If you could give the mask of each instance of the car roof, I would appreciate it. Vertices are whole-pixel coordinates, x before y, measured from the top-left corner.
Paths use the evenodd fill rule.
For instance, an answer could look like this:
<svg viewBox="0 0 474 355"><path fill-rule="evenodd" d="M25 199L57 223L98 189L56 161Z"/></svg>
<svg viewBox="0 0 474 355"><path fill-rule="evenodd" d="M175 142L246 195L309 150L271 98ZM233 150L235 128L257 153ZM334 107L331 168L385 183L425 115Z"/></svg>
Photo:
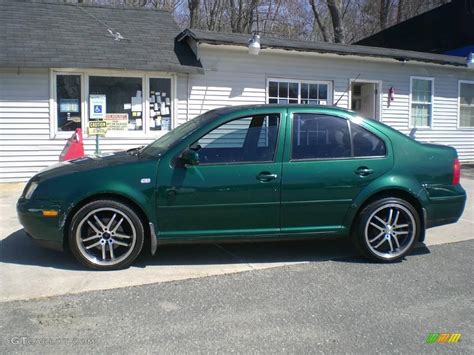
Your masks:
<svg viewBox="0 0 474 355"><path fill-rule="evenodd" d="M295 108L316 109L321 110L340 111L338 112L348 113L352 115L356 115L358 114L347 109L341 108L336 106L320 105L296 104L256 104L252 105L247 105L227 106L212 110L214 112L218 114L228 114L244 110L261 109L282 109L289 108L287 109Z"/></svg>

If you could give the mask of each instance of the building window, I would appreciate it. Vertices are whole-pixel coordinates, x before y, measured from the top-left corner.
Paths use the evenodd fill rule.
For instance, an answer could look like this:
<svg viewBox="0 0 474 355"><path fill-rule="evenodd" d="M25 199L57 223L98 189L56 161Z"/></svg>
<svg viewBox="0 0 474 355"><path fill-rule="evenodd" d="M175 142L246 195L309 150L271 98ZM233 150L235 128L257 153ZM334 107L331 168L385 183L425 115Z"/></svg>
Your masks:
<svg viewBox="0 0 474 355"><path fill-rule="evenodd" d="M328 96L330 91L329 88L329 83L310 82L300 81L274 80L269 80L268 85L268 103L289 104L304 104L327 105L329 104Z"/></svg>
<svg viewBox="0 0 474 355"><path fill-rule="evenodd" d="M323 105L327 105L327 100L328 84L319 84L301 83L301 104L310 104Z"/></svg>
<svg viewBox="0 0 474 355"><path fill-rule="evenodd" d="M464 128L474 128L474 82L460 82L459 85L459 127Z"/></svg>
<svg viewBox="0 0 474 355"><path fill-rule="evenodd" d="M105 120L109 117L116 117L118 121L120 117L127 124L117 124L114 130L133 131L143 131L143 107L142 84L142 78L138 77L93 76L89 76L89 97L92 95L104 95L106 99L106 103Z"/></svg>
<svg viewBox="0 0 474 355"><path fill-rule="evenodd" d="M68 135L77 128L83 128L86 135L89 120L103 120L107 122L107 137L134 136L141 134L154 134L174 128L174 95L175 85L173 76L162 76L157 73L150 72L137 73L125 76L121 72L108 71L102 75L101 71L92 69L79 72L71 72L67 70L60 72L51 71L51 96L50 100L52 113L51 117L50 134L52 138L58 135L62 138Z"/></svg>
<svg viewBox="0 0 474 355"><path fill-rule="evenodd" d="M57 127L57 131L73 131L77 128L81 128L81 122L82 112L81 105L82 101L81 96L81 75L56 75L56 101L57 113L56 111Z"/></svg>
<svg viewBox="0 0 474 355"><path fill-rule="evenodd" d="M149 124L150 130L154 131L161 130L166 131L171 130L171 116L172 112L171 89L171 79L167 78L149 78Z"/></svg>
<svg viewBox="0 0 474 355"><path fill-rule="evenodd" d="M410 120L411 122L410 127L431 127L432 122L433 102L433 79L421 78L417 78L411 77L411 115Z"/></svg>

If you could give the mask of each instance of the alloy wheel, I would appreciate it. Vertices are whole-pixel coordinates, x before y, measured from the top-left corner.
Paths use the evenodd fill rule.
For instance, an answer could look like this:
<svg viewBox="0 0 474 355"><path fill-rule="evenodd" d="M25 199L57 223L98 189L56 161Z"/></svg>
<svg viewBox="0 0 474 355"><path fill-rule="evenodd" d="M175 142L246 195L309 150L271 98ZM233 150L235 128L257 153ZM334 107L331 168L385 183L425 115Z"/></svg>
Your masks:
<svg viewBox="0 0 474 355"><path fill-rule="evenodd" d="M397 203L390 203L381 206L374 211L368 219L365 228L365 238L367 245L372 253L387 260L396 258L408 250L414 241L417 232L415 218L413 214L409 209L402 205Z"/></svg>
<svg viewBox="0 0 474 355"><path fill-rule="evenodd" d="M126 259L133 251L137 238L137 231L131 219L123 212L114 208L96 208L80 220L75 236L78 248L81 254L92 263L97 265L108 266L116 265Z"/></svg>

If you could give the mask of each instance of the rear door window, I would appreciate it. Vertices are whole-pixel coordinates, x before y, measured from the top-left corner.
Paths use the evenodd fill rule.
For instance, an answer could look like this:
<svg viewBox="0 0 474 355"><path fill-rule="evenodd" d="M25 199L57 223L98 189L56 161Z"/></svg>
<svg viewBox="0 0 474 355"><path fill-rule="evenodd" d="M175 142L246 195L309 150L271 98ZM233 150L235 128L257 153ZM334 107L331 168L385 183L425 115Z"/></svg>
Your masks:
<svg viewBox="0 0 474 355"><path fill-rule="evenodd" d="M351 157L351 139L347 120L337 117L329 115L310 113L295 113L293 116L292 129L292 160L313 159L321 159L342 158Z"/></svg>

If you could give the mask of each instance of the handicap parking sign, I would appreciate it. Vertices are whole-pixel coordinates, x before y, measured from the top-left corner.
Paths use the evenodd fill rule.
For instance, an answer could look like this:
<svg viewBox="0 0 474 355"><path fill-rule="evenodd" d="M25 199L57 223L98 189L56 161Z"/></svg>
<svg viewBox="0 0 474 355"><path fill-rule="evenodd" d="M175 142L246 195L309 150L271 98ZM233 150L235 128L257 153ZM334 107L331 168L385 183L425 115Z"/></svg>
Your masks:
<svg viewBox="0 0 474 355"><path fill-rule="evenodd" d="M90 95L89 102L90 108L89 117L92 119L104 119L106 111L106 95Z"/></svg>

